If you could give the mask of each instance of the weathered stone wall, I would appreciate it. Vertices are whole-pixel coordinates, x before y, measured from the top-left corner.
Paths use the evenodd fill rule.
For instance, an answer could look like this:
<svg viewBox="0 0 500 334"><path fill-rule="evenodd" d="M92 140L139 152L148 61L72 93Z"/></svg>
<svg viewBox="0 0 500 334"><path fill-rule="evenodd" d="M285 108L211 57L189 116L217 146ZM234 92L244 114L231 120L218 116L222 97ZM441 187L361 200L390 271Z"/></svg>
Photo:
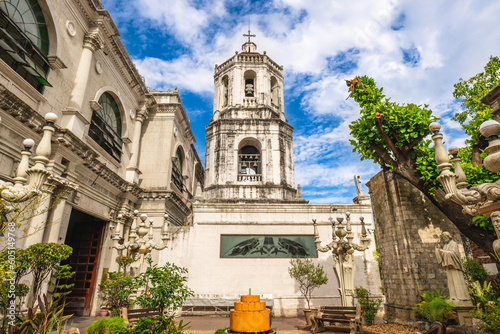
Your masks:
<svg viewBox="0 0 500 334"><path fill-rule="evenodd" d="M437 262L435 255L435 247L440 246L440 236L442 232L447 231L451 233L454 239L461 245L462 241L459 230L417 189L405 180L389 172L382 171L373 177L367 184L371 197L377 241L380 254L381 276L386 298L385 316L387 321L403 323L411 323L416 317L410 312L421 299L419 295L421 291L447 288L447 282L446 273ZM463 256L463 247L460 248Z"/></svg>

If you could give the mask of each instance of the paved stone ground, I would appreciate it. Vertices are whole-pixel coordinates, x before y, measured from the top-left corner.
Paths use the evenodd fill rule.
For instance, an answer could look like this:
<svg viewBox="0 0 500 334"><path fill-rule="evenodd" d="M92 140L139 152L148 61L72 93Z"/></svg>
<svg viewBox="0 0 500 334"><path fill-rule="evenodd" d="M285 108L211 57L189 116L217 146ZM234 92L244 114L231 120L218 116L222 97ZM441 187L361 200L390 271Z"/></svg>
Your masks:
<svg viewBox="0 0 500 334"><path fill-rule="evenodd" d="M181 317L175 319L178 321L182 319L185 322L190 322L190 328L188 332L196 334L213 334L217 329L222 328L229 327L229 317L192 316ZM276 328L279 334L307 334L311 332L298 330L296 326L305 324L305 319L296 317L292 318L274 317L272 320L272 328ZM69 324L67 328L75 327L80 329L80 334L86 334L86 328L93 322L100 318L98 317L79 316L77 317L73 317L69 320Z"/></svg>

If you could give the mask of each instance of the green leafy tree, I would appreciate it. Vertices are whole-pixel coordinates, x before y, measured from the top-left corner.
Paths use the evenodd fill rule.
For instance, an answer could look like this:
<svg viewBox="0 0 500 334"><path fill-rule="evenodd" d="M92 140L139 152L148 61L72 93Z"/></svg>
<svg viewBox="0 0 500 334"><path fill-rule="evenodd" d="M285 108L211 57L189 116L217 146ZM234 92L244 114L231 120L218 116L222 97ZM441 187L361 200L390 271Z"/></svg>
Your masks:
<svg viewBox="0 0 500 334"><path fill-rule="evenodd" d="M299 289L306 300L307 304L307 308L310 309L310 302L312 293L315 289L328 282L328 278L324 272L323 267L319 264L315 266L311 259L303 258L305 259L298 258L290 260L290 266L288 270L290 277L296 280L299 285Z"/></svg>
<svg viewBox="0 0 500 334"><path fill-rule="evenodd" d="M75 271L73 271L71 265L65 264L67 265L60 265L55 268L56 272L55 279L55 283L49 281L49 285L53 287L52 294L54 298L58 298L61 296L65 296L71 293L75 283L67 283L69 279L70 279L75 275Z"/></svg>
<svg viewBox="0 0 500 334"><path fill-rule="evenodd" d="M381 165L384 170L390 171L406 180L418 189L457 226L460 231L488 253L493 253L492 243L497 238L492 234L486 233L484 229L474 224L471 216L463 214L461 206L445 198L445 193L439 186L437 180L439 173L434 157L434 148L430 140L423 139L430 134L428 129L429 123L439 120L426 105L406 104L400 104L390 101L383 93L383 89L376 86L374 79L364 76L348 82L352 97L360 106L360 118L350 123L351 135L356 139L351 141L355 151L359 154L362 160L371 160Z"/></svg>
<svg viewBox="0 0 500 334"><path fill-rule="evenodd" d="M120 272L108 272L108 278L99 286L100 297L103 299L104 305L112 310L112 314L118 316L121 308L128 308L133 305L132 296L136 293L139 286L136 278L127 276Z"/></svg>
<svg viewBox="0 0 500 334"><path fill-rule="evenodd" d="M193 295L192 290L187 287L187 269L175 265L167 262L165 265L160 267L152 262L148 257L148 267L145 272L138 276L139 285L147 287L143 294L137 296L136 301L143 307L157 309L162 315L166 311L173 311L181 306L189 296Z"/></svg>
<svg viewBox="0 0 500 334"><path fill-rule="evenodd" d="M368 290L361 287L355 287L354 294L362 308L362 311L366 326L372 325L382 300L372 298Z"/></svg>
<svg viewBox="0 0 500 334"><path fill-rule="evenodd" d="M488 272L486 270L480 263L473 259L463 259L464 276L468 286L471 287L472 283L478 281L481 285L488 280L489 276Z"/></svg>
<svg viewBox="0 0 500 334"><path fill-rule="evenodd" d="M456 113L452 119L458 121L461 125L466 134L470 136L466 141L471 152L471 163L475 165L482 165L481 152L487 145L487 141L480 135L479 130L480 125L485 121L493 119L491 112L491 107L481 102L481 99L496 86L500 83L500 58L492 56L484 68L484 72L479 73L467 80L460 78L458 83L454 85L454 89L453 96L457 99L461 99L461 104L464 110Z"/></svg>
<svg viewBox="0 0 500 334"><path fill-rule="evenodd" d="M31 293L35 298L29 303L28 307L32 307L38 294L39 294L42 283L52 274L54 270L58 268L60 262L68 258L71 254L73 250L70 246L64 244L50 243L37 243L29 247L18 257L20 262L28 265L33 276L32 281Z"/></svg>

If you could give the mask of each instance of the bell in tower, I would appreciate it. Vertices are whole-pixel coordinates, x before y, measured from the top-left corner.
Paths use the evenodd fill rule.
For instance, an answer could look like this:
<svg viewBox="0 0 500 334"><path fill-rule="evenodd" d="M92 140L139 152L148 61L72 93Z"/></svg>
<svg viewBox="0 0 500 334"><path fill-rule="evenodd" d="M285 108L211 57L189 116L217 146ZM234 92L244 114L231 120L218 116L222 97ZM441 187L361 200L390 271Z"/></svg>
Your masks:
<svg viewBox="0 0 500 334"><path fill-rule="evenodd" d="M220 65L215 65L214 82L214 105L213 116L206 128L206 163L204 200L268 201L270 199L277 201L305 202L302 198L296 198L293 161L293 146L292 139L293 127L289 125L285 117L283 102L283 68L265 54L257 52L257 45L250 39L254 36L249 29L243 36L249 39L242 45L242 50Z"/></svg>

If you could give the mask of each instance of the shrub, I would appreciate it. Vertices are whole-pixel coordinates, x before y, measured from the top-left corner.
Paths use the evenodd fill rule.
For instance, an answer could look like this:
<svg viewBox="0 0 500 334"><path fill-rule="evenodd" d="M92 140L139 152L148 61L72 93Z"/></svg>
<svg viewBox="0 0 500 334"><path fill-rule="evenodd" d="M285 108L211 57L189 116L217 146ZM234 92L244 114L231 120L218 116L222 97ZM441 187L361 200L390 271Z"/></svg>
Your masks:
<svg viewBox="0 0 500 334"><path fill-rule="evenodd" d="M133 305L132 295L137 292L138 286L137 279L132 277L126 276L120 272L108 272L108 278L99 286L100 292L100 296L103 300L104 306L110 308L113 314L117 314L122 307L128 308Z"/></svg>
<svg viewBox="0 0 500 334"><path fill-rule="evenodd" d="M49 275L51 275L54 269L58 268L60 262L68 258L74 250L69 246L64 244L50 243L38 243L30 246L25 251L18 255L18 260L28 265L31 270L32 276L33 274L31 292L35 298L33 298L29 306L32 307L40 290L42 284Z"/></svg>
<svg viewBox="0 0 500 334"><path fill-rule="evenodd" d="M230 327L224 327L226 328L221 328L216 330L214 333L215 334L227 334L227 332L229 328Z"/></svg>
<svg viewBox="0 0 500 334"><path fill-rule="evenodd" d="M166 310L173 311L181 306L188 296L192 296L193 292L186 285L187 280L186 276L187 272L187 268L182 268L167 262L164 266L160 267L152 263L152 259L148 258L149 266L144 273L138 276L138 285L147 287L143 294L137 296L136 300L143 308L153 308L158 310L162 315Z"/></svg>
<svg viewBox="0 0 500 334"><path fill-rule="evenodd" d="M120 332L120 330L127 328L123 318L119 317L114 317L110 318L106 318L100 319L92 323L86 330L88 334L116 334Z"/></svg>
<svg viewBox="0 0 500 334"><path fill-rule="evenodd" d="M289 275L298 282L300 290L306 300L307 304L307 308L310 309L310 301L313 290L328 282L328 279L321 265L314 265L311 259L305 259L298 258L290 260L291 267L288 268Z"/></svg>
<svg viewBox="0 0 500 334"><path fill-rule="evenodd" d="M482 265L473 259L463 259L464 275L468 286L471 286L472 282L477 281L482 285L486 281L490 278L488 273Z"/></svg>
<svg viewBox="0 0 500 334"><path fill-rule="evenodd" d="M176 324L173 316L158 316L154 318L143 318L139 319L135 327L131 329L126 329L122 330L117 334L148 334L152 333L157 334L181 334L185 332L189 327L189 322L185 324L180 320L178 324Z"/></svg>
<svg viewBox="0 0 500 334"><path fill-rule="evenodd" d="M379 307L382 301L379 299L374 299L369 296L369 291L361 287L356 287L354 291L355 296L358 300L359 304L361 304L362 308L362 312L364 319L366 325L372 325L375 317L377 313Z"/></svg>
<svg viewBox="0 0 500 334"><path fill-rule="evenodd" d="M417 304L417 312L427 320L431 322L437 321L442 322L450 317L453 313L454 305L447 301L448 297L443 290L435 290L434 292L428 291L421 291L421 297L423 298L423 302Z"/></svg>
<svg viewBox="0 0 500 334"><path fill-rule="evenodd" d="M13 332L17 334L20 333L47 334L51 334L55 333L60 334L63 332L63 325L73 315L63 315L64 307L65 305L63 301L64 295L56 299L52 298L50 302L44 293L43 296L38 296L38 305L32 308L28 308L27 314L21 319L23 321L21 326Z"/></svg>
<svg viewBox="0 0 500 334"><path fill-rule="evenodd" d="M500 333L500 304L496 303L488 303L484 310L479 309L474 312L474 317L481 320L482 322L480 325L482 331L494 333Z"/></svg>

